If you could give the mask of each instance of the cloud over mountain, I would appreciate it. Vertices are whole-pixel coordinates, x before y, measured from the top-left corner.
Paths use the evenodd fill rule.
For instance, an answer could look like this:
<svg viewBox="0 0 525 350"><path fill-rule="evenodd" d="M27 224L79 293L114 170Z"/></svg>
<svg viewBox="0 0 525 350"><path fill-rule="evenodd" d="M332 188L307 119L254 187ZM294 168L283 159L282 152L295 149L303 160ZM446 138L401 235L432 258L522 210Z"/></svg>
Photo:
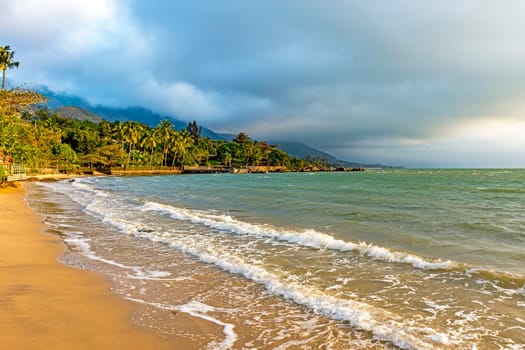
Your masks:
<svg viewBox="0 0 525 350"><path fill-rule="evenodd" d="M21 64L19 71L10 71L8 77L18 83L44 84L53 89L87 97L90 102L116 106L139 105L183 119L196 120L219 131L233 132L244 130L255 137L304 141L345 159L413 166L525 166L525 141L521 136L525 131L525 46L521 44L525 33L525 5L519 1L501 2L449 1L435 2L399 1L362 2L337 0L328 2L308 1L151 1L139 0L128 2L116 0L59 1L6 0L0 16L4 29L0 40L13 47Z"/></svg>

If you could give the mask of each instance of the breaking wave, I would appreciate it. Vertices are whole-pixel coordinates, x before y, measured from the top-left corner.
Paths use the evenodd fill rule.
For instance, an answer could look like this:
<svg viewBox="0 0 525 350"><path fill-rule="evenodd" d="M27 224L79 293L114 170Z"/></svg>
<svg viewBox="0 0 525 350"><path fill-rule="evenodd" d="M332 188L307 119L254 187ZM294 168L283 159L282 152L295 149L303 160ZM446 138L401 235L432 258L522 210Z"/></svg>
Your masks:
<svg viewBox="0 0 525 350"><path fill-rule="evenodd" d="M217 215L202 211L180 208L154 202L145 202L143 210L165 213L174 219L204 225L228 233L240 235L251 235L259 237L264 237L296 244L306 247L317 249L327 249L345 252L356 252L376 260L389 262L409 264L417 268L427 270L448 270L460 267L458 263L450 261L443 261L439 259L430 260L408 253L393 251L389 249L365 242L354 243L341 240L324 233L313 230L296 231L282 230L266 225L258 225L237 220L229 215Z"/></svg>

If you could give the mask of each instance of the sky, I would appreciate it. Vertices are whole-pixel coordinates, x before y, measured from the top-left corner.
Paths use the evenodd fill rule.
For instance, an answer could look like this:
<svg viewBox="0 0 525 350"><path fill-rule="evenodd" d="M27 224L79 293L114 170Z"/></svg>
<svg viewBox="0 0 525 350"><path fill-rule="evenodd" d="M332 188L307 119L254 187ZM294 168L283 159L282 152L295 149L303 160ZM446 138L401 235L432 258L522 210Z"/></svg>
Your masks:
<svg viewBox="0 0 525 350"><path fill-rule="evenodd" d="M391 0L358 1L346 0L315 1L311 0L187 0L0 0L0 45L10 45L21 67L7 72L10 85L47 86L53 91L82 97L91 103L119 107L139 105L181 120L197 122L218 132L247 132L253 139L300 141L345 160L411 167L525 167L525 2L518 0L409 1Z"/></svg>

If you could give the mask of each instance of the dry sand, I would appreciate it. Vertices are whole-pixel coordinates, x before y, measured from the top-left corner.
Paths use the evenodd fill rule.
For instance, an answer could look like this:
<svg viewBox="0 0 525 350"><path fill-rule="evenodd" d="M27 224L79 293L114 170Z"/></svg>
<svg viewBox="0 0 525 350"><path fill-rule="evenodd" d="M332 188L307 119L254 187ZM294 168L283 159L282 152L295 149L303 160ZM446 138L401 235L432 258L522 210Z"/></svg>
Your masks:
<svg viewBox="0 0 525 350"><path fill-rule="evenodd" d="M42 222L42 217L34 213L24 202L24 188L19 189L0 189L0 348L4 350L19 349L127 349L191 349L201 347L189 338L171 337L162 336L151 330L141 328L131 323L131 314L135 306L112 293L110 282L103 276L96 273L77 269L61 264L57 259L63 249L58 237L45 233L46 226ZM199 331L206 332L206 326Z"/></svg>

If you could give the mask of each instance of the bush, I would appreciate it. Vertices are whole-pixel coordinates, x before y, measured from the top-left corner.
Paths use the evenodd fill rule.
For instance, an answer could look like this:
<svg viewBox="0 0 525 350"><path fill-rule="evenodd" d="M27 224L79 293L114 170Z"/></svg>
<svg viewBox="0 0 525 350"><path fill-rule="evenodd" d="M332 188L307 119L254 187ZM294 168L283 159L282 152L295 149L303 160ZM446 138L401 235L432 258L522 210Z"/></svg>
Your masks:
<svg viewBox="0 0 525 350"><path fill-rule="evenodd" d="M7 179L7 173L6 169L2 166L0 166L0 183L2 183L6 181Z"/></svg>

